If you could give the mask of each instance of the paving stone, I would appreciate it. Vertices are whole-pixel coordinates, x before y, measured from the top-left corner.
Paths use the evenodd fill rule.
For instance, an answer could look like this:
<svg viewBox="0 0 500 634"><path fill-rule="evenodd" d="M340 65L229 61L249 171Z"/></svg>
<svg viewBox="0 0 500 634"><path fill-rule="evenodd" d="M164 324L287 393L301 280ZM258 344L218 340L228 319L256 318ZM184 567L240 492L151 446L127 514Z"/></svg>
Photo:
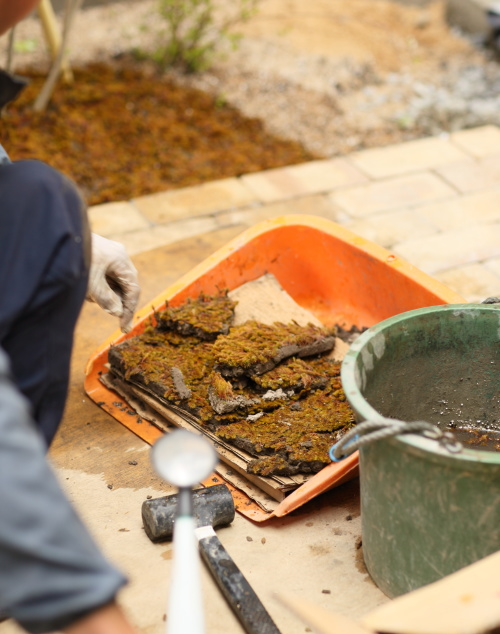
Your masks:
<svg viewBox="0 0 500 634"><path fill-rule="evenodd" d="M404 207L408 207L457 197L456 191L450 186L446 184L436 175L426 172L375 182L365 185L336 191L329 195L333 203L356 218L383 211L388 211Z"/></svg>
<svg viewBox="0 0 500 634"><path fill-rule="evenodd" d="M491 125L455 132L450 135L454 145L463 150L476 157L482 157L493 154L497 154L500 146L500 130L497 126Z"/></svg>
<svg viewBox="0 0 500 634"><path fill-rule="evenodd" d="M500 172L500 129L494 126L454 133L449 139L433 138L357 153L341 159L318 161L209 183L194 187L160 193L126 202L111 203L90 207L89 214L93 231L122 242L132 256L155 248L228 230L231 234L269 218L293 214L317 215L338 222L357 234L392 250L472 301L500 292ZM384 179L371 183L367 175ZM426 169L412 174L406 172Z"/></svg>
<svg viewBox="0 0 500 634"><path fill-rule="evenodd" d="M436 226L439 230L444 231L475 225L493 222L500 220L500 187L497 188L479 192L465 196L459 197L453 200L431 205L425 205L418 208L418 213Z"/></svg>
<svg viewBox="0 0 500 634"><path fill-rule="evenodd" d="M459 191L463 193L467 193L483 189L491 188L500 185L500 153L497 153L479 160L470 159L442 166L435 170L438 174Z"/></svg>
<svg viewBox="0 0 500 634"><path fill-rule="evenodd" d="M436 227L426 219L421 217L417 212L413 210L404 209L396 211L371 215L365 218L356 219L353 221L343 223L348 229L361 236L386 248L391 248L394 244L405 241L410 237L415 238L419 238L431 235L436 233Z"/></svg>
<svg viewBox="0 0 500 634"><path fill-rule="evenodd" d="M135 232L129 234L111 235L109 237L122 243L125 247L129 255L132 255L195 236L220 228L214 217L201 217L184 220L180 222L173 222L166 226L162 225L156 226L149 229Z"/></svg>
<svg viewBox="0 0 500 634"><path fill-rule="evenodd" d="M408 142L387 147L369 149L354 153L349 156L349 161L372 178L379 179L424 170L448 163L455 162L467 158L467 154L454 145L446 138L431 137Z"/></svg>
<svg viewBox="0 0 500 634"><path fill-rule="evenodd" d="M472 226L453 230L419 239L413 239L394 245L393 251L425 272L432 275L439 272L492 258L500 257L500 223L493 224Z"/></svg>
<svg viewBox="0 0 500 634"><path fill-rule="evenodd" d="M100 235L107 237L112 234L118 234L147 229L150 225L149 221L129 202L112 202L89 207L88 212L89 221L92 231Z"/></svg>
<svg viewBox="0 0 500 634"><path fill-rule="evenodd" d="M228 178L192 187L173 190L136 198L132 201L139 211L152 222L158 224L163 224L186 218L190 218L202 215L210 214L238 207L246 206L257 200L255 195L237 178Z"/></svg>
<svg viewBox="0 0 500 634"><path fill-rule="evenodd" d="M316 195L314 196L307 196L286 201L255 206L222 213L217 215L217 221L228 226L235 224L250 226L268 219L289 215L299 214L320 216L341 224L350 220L349 216L339 209L324 195Z"/></svg>
<svg viewBox="0 0 500 634"><path fill-rule="evenodd" d="M496 275L484 265L476 263L452 269L436 274L435 278L464 297L468 302L479 303L488 297L495 296L500 294L500 276Z"/></svg>
<svg viewBox="0 0 500 634"><path fill-rule="evenodd" d="M341 187L367 182L367 178L355 167L344 159L314 161L298 165L274 169L242 176L241 180L247 185L262 202L273 202L286 199L329 191Z"/></svg>

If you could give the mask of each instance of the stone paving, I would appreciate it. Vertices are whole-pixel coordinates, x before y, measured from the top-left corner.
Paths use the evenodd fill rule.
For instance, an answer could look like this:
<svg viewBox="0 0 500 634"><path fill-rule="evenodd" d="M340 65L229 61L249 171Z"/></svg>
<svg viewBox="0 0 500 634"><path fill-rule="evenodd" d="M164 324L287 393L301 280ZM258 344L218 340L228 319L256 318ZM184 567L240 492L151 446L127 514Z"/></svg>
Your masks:
<svg viewBox="0 0 500 634"><path fill-rule="evenodd" d="M341 158L322 160L215 181L200 185L92 207L88 210L93 231L123 243L131 255L225 228L245 229L263 220L287 214L307 214L325 217L388 249L444 283L471 302L481 301L489 296L500 295L500 128L492 125L449 134L445 137L433 137L386 147L356 152Z"/></svg>

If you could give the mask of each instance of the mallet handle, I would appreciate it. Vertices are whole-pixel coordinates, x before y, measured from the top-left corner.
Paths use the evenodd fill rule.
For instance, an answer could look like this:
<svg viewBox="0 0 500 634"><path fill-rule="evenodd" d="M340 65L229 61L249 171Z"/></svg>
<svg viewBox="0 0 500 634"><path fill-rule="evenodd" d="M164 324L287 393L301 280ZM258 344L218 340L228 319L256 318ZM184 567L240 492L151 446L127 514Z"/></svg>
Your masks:
<svg viewBox="0 0 500 634"><path fill-rule="evenodd" d="M281 634L271 617L248 582L225 549L211 526L205 526L195 529L195 533L198 539L202 558L218 584L223 594L244 628L248 634Z"/></svg>

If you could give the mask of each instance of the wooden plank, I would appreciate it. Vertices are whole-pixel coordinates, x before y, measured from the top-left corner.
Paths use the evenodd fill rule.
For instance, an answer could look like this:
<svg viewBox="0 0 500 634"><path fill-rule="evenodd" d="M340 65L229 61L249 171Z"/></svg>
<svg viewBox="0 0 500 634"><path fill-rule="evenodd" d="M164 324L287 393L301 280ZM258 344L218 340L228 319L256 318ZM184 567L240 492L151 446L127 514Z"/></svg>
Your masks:
<svg viewBox="0 0 500 634"><path fill-rule="evenodd" d="M374 634L373 631L361 625L355 621L337 613L332 612L316 604L297 596L279 592L276 596L276 598L307 624L313 628L319 634Z"/></svg>
<svg viewBox="0 0 500 634"><path fill-rule="evenodd" d="M500 551L491 555L436 582L395 599L373 610L358 623L343 616L325 609L300 597L282 593L276 595L279 600L306 623L314 628L320 634L367 634L378 632L393 634L480 634L497 631L500 626Z"/></svg>
<svg viewBox="0 0 500 634"><path fill-rule="evenodd" d="M491 555L434 583L409 593L376 609L362 619L362 623L367 627L380 632L388 632L396 634L480 634L500 627L500 551Z"/></svg>

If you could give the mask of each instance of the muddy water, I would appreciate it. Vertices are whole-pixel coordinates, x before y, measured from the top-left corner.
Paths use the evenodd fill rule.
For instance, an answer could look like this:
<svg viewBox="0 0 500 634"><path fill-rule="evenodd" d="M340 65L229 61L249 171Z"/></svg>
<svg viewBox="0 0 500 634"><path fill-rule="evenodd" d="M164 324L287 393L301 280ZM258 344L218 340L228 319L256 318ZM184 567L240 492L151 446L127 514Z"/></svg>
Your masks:
<svg viewBox="0 0 500 634"><path fill-rule="evenodd" d="M418 356L387 362L382 359L370 376L364 395L368 402L383 415L409 421L424 420L447 430L452 430L460 441L470 448L491 451L500 451L500 349L487 348L476 350L474 355L458 356L452 352Z"/></svg>

